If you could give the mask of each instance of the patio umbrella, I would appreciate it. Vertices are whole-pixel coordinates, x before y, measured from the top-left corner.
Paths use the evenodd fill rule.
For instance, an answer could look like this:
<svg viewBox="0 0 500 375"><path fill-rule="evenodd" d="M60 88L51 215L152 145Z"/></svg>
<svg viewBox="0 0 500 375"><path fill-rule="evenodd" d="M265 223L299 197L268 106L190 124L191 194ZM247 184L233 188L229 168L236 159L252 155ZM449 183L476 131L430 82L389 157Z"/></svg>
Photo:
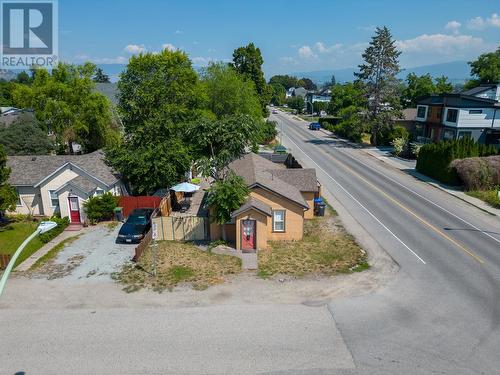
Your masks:
<svg viewBox="0 0 500 375"><path fill-rule="evenodd" d="M196 191L199 190L200 186L193 184L185 182L184 182L171 187L171 190L175 190L173 191L180 192L191 193Z"/></svg>

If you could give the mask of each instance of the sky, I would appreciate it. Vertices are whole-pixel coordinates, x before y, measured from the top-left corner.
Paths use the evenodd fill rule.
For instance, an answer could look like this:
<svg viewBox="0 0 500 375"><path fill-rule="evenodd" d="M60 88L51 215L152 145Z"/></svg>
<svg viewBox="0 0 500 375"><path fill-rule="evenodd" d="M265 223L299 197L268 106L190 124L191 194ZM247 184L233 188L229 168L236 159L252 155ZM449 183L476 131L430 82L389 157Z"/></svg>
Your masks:
<svg viewBox="0 0 500 375"><path fill-rule="evenodd" d="M146 51L158 51L163 48L180 49L186 52L196 66L203 66L212 61L229 61L235 48L254 42L261 50L264 60L264 70L267 76L284 73L351 68L361 63L361 56L377 26L386 25L390 30L402 54L399 60L404 68L462 60L471 60L483 52L495 50L500 44L500 0L494 0L314 0L310 1L282 0L155 0L99 0L59 0L59 55L62 60L77 63L92 61L96 63L126 63L131 55Z"/></svg>

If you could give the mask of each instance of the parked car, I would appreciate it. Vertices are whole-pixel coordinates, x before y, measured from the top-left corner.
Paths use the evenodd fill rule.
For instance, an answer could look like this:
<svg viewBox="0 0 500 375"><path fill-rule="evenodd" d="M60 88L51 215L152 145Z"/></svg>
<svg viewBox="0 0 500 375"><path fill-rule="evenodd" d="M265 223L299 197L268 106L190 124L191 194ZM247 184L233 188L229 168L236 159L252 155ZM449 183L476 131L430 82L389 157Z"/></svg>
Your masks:
<svg viewBox="0 0 500 375"><path fill-rule="evenodd" d="M278 114L278 111L275 109L273 109L272 112L274 114Z"/></svg>
<svg viewBox="0 0 500 375"><path fill-rule="evenodd" d="M314 122L309 124L309 129L312 130L320 130L321 128L321 127L320 123L316 122Z"/></svg>
<svg viewBox="0 0 500 375"><path fill-rule="evenodd" d="M151 216L154 210L153 208L139 208L133 210L128 217L125 223L121 227L117 238L117 242L128 243L139 243L149 231L151 227Z"/></svg>

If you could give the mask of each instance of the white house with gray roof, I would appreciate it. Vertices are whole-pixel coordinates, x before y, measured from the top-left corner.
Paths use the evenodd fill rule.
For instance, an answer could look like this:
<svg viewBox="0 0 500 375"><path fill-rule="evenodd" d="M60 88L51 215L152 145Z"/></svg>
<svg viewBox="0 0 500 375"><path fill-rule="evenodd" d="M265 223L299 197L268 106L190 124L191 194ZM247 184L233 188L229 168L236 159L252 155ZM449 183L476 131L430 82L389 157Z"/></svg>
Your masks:
<svg viewBox="0 0 500 375"><path fill-rule="evenodd" d="M110 192L115 195L128 195L127 191L118 174L104 162L104 155L100 150L89 154L81 155L48 155L26 156L8 156L7 165L11 170L9 181L10 185L16 188L19 197L15 212L21 214L31 214L37 216L51 216L58 213L61 217L69 217L72 223L80 223L85 221L86 217L82 204L90 197Z"/></svg>

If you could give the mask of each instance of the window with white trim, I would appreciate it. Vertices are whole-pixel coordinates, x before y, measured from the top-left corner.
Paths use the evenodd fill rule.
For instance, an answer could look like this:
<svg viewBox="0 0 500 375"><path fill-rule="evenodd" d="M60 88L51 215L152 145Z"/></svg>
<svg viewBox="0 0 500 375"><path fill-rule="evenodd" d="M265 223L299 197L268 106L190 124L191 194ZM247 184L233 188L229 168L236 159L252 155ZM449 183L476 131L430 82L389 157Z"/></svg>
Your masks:
<svg viewBox="0 0 500 375"><path fill-rule="evenodd" d="M480 109L471 109L473 110L469 110L469 114L481 114L484 112Z"/></svg>
<svg viewBox="0 0 500 375"><path fill-rule="evenodd" d="M427 107L425 106L418 106L417 109L417 117L420 118L426 118L426 113Z"/></svg>
<svg viewBox="0 0 500 375"><path fill-rule="evenodd" d="M49 194L50 202L52 208L55 208L59 206L59 199L57 193L55 193L55 190L49 190Z"/></svg>
<svg viewBox="0 0 500 375"><path fill-rule="evenodd" d="M273 231L276 232L285 232L285 210L273 210Z"/></svg>
<svg viewBox="0 0 500 375"><path fill-rule="evenodd" d="M103 195L104 194L104 190L100 189L96 189L95 194L97 196Z"/></svg>
<svg viewBox="0 0 500 375"><path fill-rule="evenodd" d="M458 114L458 110L456 109L449 109L447 110L446 121L449 122L455 123L457 122Z"/></svg>

